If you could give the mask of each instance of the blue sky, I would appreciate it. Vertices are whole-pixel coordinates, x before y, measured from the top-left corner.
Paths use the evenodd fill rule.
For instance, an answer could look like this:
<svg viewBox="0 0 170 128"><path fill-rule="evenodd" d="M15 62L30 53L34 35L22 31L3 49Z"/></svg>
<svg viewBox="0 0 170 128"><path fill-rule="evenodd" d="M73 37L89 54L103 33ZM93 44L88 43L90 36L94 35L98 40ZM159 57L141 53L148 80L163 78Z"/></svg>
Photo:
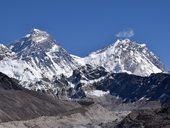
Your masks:
<svg viewBox="0 0 170 128"><path fill-rule="evenodd" d="M170 48L170 0L0 0L0 42L9 44L20 38L26 34L31 31L32 28L38 28L46 31L52 35L57 41L63 47L70 53L81 56L84 56L91 52L104 47L114 42L117 38L128 37L137 42L146 43L149 48L159 57L166 66L170 69L170 58L169 54Z"/></svg>

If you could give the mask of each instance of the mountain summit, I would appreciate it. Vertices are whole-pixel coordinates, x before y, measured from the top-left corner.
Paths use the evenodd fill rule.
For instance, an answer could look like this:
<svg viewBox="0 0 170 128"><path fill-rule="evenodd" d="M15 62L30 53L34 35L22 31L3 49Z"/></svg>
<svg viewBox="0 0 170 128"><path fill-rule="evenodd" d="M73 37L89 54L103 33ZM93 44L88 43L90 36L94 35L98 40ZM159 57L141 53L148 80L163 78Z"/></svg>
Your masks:
<svg viewBox="0 0 170 128"><path fill-rule="evenodd" d="M79 62L81 62L81 64L89 64L93 66L94 67L102 66L106 68L108 72L113 72L117 73L124 72L141 76L147 76L151 74L152 73L164 72L165 70L165 68L158 58L147 48L145 44L139 44L128 39L124 39L126 40L118 40L113 44L103 49L97 51L90 54L86 57L85 58L81 58L73 57Z"/></svg>
<svg viewBox="0 0 170 128"><path fill-rule="evenodd" d="M26 61L27 65L28 64L40 72L42 72L43 75L48 78L52 78L54 74L55 75L60 74L62 73L66 75L70 74L73 69L76 68L76 63L66 50L61 47L57 43L47 32L37 29L33 29L31 32L11 45L10 48L13 52L15 52L20 60Z"/></svg>
<svg viewBox="0 0 170 128"><path fill-rule="evenodd" d="M153 73L164 72L165 68L158 58L147 48L145 44L139 44L135 42L128 39L121 40L117 40L116 42L105 48L97 51L90 54L86 57L82 58L72 55L71 55L64 49L59 45L57 43L47 32L37 29L32 29L32 31L28 34L11 45L10 44L10 49L15 52L19 59L24 61L32 67L39 71L48 78L52 78L53 75L62 74L69 76L73 70L79 67L84 65L89 64L96 68L102 65L109 72L113 72L117 73L124 72L141 76L147 76Z"/></svg>
<svg viewBox="0 0 170 128"><path fill-rule="evenodd" d="M50 36L49 35L47 32L37 29L32 29L31 33L26 35L25 37L27 37L31 38L32 41L36 43L40 43L48 40Z"/></svg>
<svg viewBox="0 0 170 128"><path fill-rule="evenodd" d="M153 73L164 72L165 68L158 58L147 48L145 44L139 44L128 39L122 40L118 40L113 44L103 49L97 51L90 54L86 57L82 58L71 55L56 42L47 32L37 29L32 29L32 31L28 34L22 38L10 45L10 50L17 54L18 59L23 61L40 73L43 77L51 79L53 76L63 74L66 76L70 76L73 70L85 65L89 64L95 68L101 66L105 68L109 72L113 72L117 73L124 72L141 76L147 76Z"/></svg>

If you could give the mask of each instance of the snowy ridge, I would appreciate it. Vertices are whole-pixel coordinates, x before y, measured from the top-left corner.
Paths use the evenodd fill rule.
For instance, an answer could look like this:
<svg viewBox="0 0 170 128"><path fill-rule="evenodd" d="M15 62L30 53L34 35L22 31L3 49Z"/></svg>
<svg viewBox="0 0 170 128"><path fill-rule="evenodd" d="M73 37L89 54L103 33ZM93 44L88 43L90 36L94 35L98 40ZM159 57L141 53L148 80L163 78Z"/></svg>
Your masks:
<svg viewBox="0 0 170 128"><path fill-rule="evenodd" d="M52 80L54 76L59 76L63 73L66 77L67 76L71 75L73 70L77 68L77 63L67 52L67 51L60 47L56 42L49 34L44 31L39 30L37 29L33 29L30 33L25 36L9 46L9 48L3 45L0 45L0 72L4 73L10 77L14 78L20 81L21 85L29 89L38 90L47 90L51 89L55 94L57 88L52 84Z"/></svg>
<svg viewBox="0 0 170 128"><path fill-rule="evenodd" d="M36 43L40 43L48 40L49 36L49 34L47 32L39 30L40 29L33 29L30 34L28 34L24 37L29 38L31 38L32 41Z"/></svg>
<svg viewBox="0 0 170 128"><path fill-rule="evenodd" d="M6 74L10 77L18 79L20 81L34 81L40 79L42 76L43 75L38 72L33 68L26 64L25 62L18 60L4 59L6 60L0 61L0 71L4 73L5 74Z"/></svg>
<svg viewBox="0 0 170 128"><path fill-rule="evenodd" d="M72 55L71 56L78 64L82 66L86 65L86 61L85 63L84 58L79 57L75 55L70 54Z"/></svg>
<svg viewBox="0 0 170 128"><path fill-rule="evenodd" d="M99 50L90 54L87 57L81 58L81 63L79 64L83 64L83 63L92 65L94 67L102 66L106 68L107 71L112 72L118 73L122 72L126 72L130 74L133 74L141 76L147 76L151 74L152 73L157 73L165 71L165 69L164 67L158 58L151 52L150 52L146 46L146 44L138 44L129 40L130 39L125 39L127 40L118 40L113 44L101 50Z"/></svg>
<svg viewBox="0 0 170 128"><path fill-rule="evenodd" d="M66 77L65 79L66 83L68 82L68 86L73 88L80 84L85 85L91 85L98 82L102 81L106 78L108 73L117 73L124 72L141 76L148 76L152 73L157 73L166 71L164 67L158 58L147 48L145 44L138 44L128 39L124 40L117 40L116 42L105 48L92 53L87 56L83 58L70 54L57 43L47 32L36 29L33 29L30 33L25 36L12 44L8 48L4 45L0 45L0 71L11 77L15 78L27 88L35 90L52 90L56 94L60 87L53 82L54 78L56 78L55 80L60 83L59 79L62 74ZM76 83L68 81L68 79L72 75L75 70L79 70L79 74L76 73L78 82ZM93 91L89 90L87 91L92 91L88 94L95 95L102 95L106 92ZM61 83L63 82L62 78Z"/></svg>
<svg viewBox="0 0 170 128"><path fill-rule="evenodd" d="M14 52L13 52L5 46L1 44L0 45L0 72L1 72L9 76L10 77L11 77L23 82L25 81L29 82L30 81L36 81L40 79L42 77L41 74L32 67L27 64L25 64L27 63L21 60L18 60Z"/></svg>
<svg viewBox="0 0 170 128"><path fill-rule="evenodd" d="M0 45L0 60L2 60L6 58L16 58L16 57L15 53L8 49L5 45L1 44Z"/></svg>

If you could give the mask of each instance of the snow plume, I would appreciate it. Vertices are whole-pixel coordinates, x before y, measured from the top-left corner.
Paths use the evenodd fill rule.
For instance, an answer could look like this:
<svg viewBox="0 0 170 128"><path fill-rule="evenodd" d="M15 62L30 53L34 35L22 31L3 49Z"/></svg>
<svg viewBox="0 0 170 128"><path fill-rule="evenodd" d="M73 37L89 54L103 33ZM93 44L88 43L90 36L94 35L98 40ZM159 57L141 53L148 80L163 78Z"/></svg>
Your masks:
<svg viewBox="0 0 170 128"><path fill-rule="evenodd" d="M121 31L116 34L116 37L122 38L120 37L124 38L128 38L133 37L135 33L134 32L132 29L126 29L122 31Z"/></svg>

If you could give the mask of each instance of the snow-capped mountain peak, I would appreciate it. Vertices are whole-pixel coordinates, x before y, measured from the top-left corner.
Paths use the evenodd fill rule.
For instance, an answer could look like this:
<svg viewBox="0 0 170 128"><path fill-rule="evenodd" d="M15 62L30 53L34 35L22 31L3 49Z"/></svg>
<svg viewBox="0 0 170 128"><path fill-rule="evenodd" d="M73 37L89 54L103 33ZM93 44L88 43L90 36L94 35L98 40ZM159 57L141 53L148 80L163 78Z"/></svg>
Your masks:
<svg viewBox="0 0 170 128"><path fill-rule="evenodd" d="M35 43L39 43L47 41L50 37L50 36L47 32L37 29L33 28L35 29L31 29L33 30L23 38L28 38L30 40Z"/></svg>
<svg viewBox="0 0 170 128"><path fill-rule="evenodd" d="M124 39L126 40L118 40L114 43L107 47L92 53L88 56L84 58L85 63L94 66L94 67L101 66L105 67L107 71L112 72L117 72L115 73L124 72L131 73L137 75L143 76L147 76L151 74L152 73L156 73L161 72L166 70L160 61L146 46L146 44L139 44L135 42L128 39Z"/></svg>
<svg viewBox="0 0 170 128"><path fill-rule="evenodd" d="M47 32L39 30L40 29L34 29L32 30L30 35L33 42L40 43L48 40L49 36L49 34Z"/></svg>
<svg viewBox="0 0 170 128"><path fill-rule="evenodd" d="M47 32L37 29L33 29L31 32L10 46L11 50L15 52L17 54L18 58L24 61L37 70L42 73L45 77L50 78L52 78L54 74L55 75L63 74L67 75L72 73L72 69L74 69L75 68L77 63L74 60L66 50L64 49L59 45L57 43Z"/></svg>
<svg viewBox="0 0 170 128"><path fill-rule="evenodd" d="M28 88L37 90L38 89L42 90L43 89L47 90L50 89L54 90L59 87L57 84L64 79L69 87L73 87L80 84L85 85L89 85L93 83L104 79L109 74L113 72L115 73L126 72L132 74L143 76L147 76L152 73L156 73L165 71L164 67L158 58L147 48L146 44L139 44L135 42L128 39L122 40L118 40L114 43L105 48L92 53L87 56L83 58L71 55L56 42L47 32L37 29L32 29L32 31L22 38L10 45L8 49L5 45L0 45L0 71L11 77L18 79L22 83ZM52 83L55 77L58 82L56 84ZM62 79L61 75L65 78ZM70 79L72 81L66 81Z"/></svg>
<svg viewBox="0 0 170 128"><path fill-rule="evenodd" d="M132 41L129 39L118 39L115 43L111 44L115 46L122 45L126 45L126 46L130 45L134 45L141 46L142 47L147 45L145 44L137 43L133 41Z"/></svg>
<svg viewBox="0 0 170 128"><path fill-rule="evenodd" d="M34 33L46 33L46 32L36 28L33 28L31 32Z"/></svg>

